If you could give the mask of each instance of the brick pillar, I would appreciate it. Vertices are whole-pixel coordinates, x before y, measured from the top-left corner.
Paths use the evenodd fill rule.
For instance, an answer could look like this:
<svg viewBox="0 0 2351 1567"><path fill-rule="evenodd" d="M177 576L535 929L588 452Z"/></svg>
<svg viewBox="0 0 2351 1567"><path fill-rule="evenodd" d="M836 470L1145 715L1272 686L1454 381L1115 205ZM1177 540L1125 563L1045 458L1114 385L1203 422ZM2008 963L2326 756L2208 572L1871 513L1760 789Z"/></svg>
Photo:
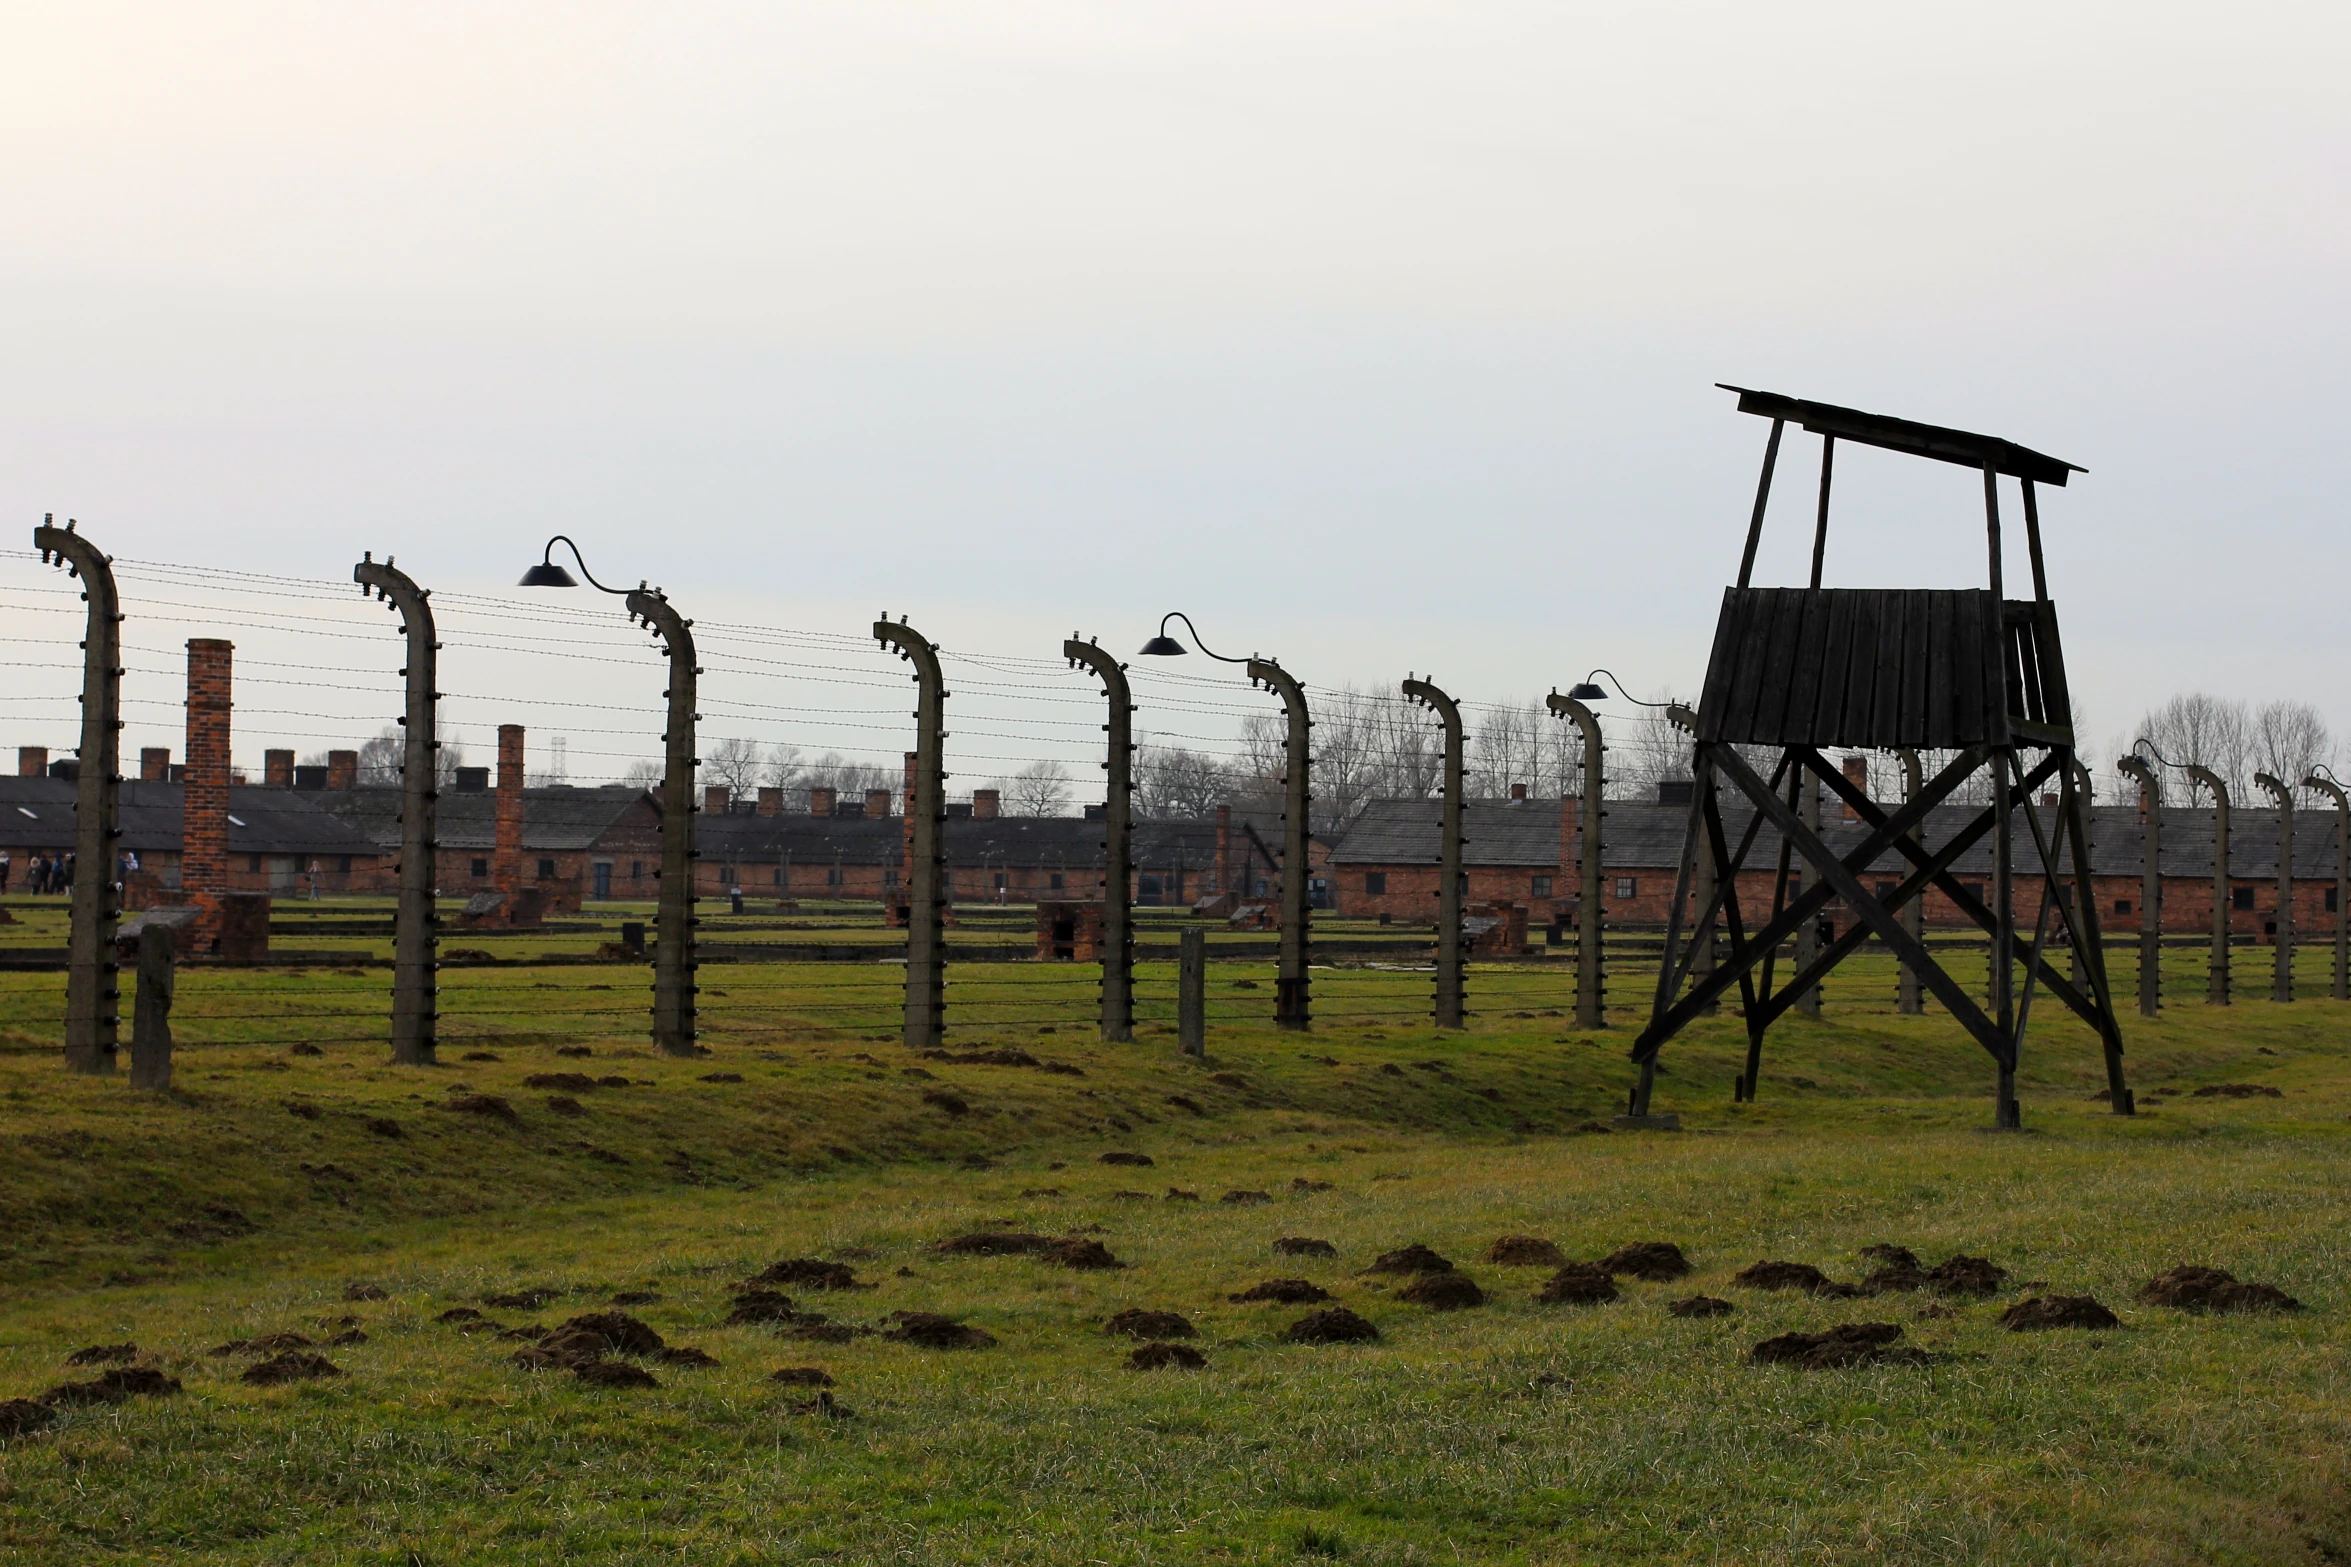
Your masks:
<svg viewBox="0 0 2351 1567"><path fill-rule="evenodd" d="M290 749L270 749L265 751L264 787L288 789L293 788L295 752Z"/></svg>
<svg viewBox="0 0 2351 1567"><path fill-rule="evenodd" d="M495 829L492 867L493 887L509 899L509 912L523 887L524 825L525 731L521 725L500 725L498 732L498 760L495 807Z"/></svg>
<svg viewBox="0 0 2351 1567"><path fill-rule="evenodd" d="M812 815L823 817L834 816L837 804L837 790L831 787L821 786L812 786L810 790L810 811Z"/></svg>
<svg viewBox="0 0 2351 1567"><path fill-rule="evenodd" d="M350 790L357 786L358 753L353 750L330 750L328 754L326 786L329 790Z"/></svg>
<svg viewBox="0 0 2351 1567"><path fill-rule="evenodd" d="M1001 795L998 789L980 789L974 791L973 804L973 819L988 820L998 819L1001 813Z"/></svg>
<svg viewBox="0 0 2351 1567"><path fill-rule="evenodd" d="M187 669L182 886L186 893L216 897L227 892L227 820L229 801L233 661L233 643L216 639L190 639L187 643ZM218 905L196 900L206 912L197 921L197 950L208 950L220 934Z"/></svg>
<svg viewBox="0 0 2351 1567"><path fill-rule="evenodd" d="M48 751L46 747L20 746L18 750L18 776L23 777L40 777L46 774L48 762Z"/></svg>
<svg viewBox="0 0 2351 1567"><path fill-rule="evenodd" d="M1856 755L1846 757L1840 765L1845 779L1866 796L1870 787L1868 757ZM1843 819L1850 821L1859 819L1859 813L1849 804L1843 806Z"/></svg>
<svg viewBox="0 0 2351 1567"><path fill-rule="evenodd" d="M167 782L170 775L170 748L158 747L142 748L140 762L140 780L147 782Z"/></svg>
<svg viewBox="0 0 2351 1567"><path fill-rule="evenodd" d="M725 815L728 811L731 803L731 789L724 785L706 785L703 792L703 811L707 814Z"/></svg>
<svg viewBox="0 0 2351 1567"><path fill-rule="evenodd" d="M764 817L772 817L780 815L782 811L782 789L778 787L763 786L757 790L757 815Z"/></svg>
<svg viewBox="0 0 2351 1567"><path fill-rule="evenodd" d="M865 792L865 812L868 819L886 819L890 813L891 797L887 789L873 789Z"/></svg>

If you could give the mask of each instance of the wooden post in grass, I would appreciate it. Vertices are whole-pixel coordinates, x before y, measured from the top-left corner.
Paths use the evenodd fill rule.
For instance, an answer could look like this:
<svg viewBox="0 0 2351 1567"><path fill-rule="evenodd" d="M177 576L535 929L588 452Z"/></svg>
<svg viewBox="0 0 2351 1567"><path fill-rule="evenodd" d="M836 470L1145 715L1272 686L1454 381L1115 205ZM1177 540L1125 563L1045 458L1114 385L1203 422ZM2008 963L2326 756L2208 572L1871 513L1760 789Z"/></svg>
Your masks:
<svg viewBox="0 0 2351 1567"><path fill-rule="evenodd" d="M172 1072L172 1041L169 1018L175 991L175 935L170 923L150 917L141 923L137 948L137 990L135 995L130 1080L133 1087L160 1090L170 1088Z"/></svg>
<svg viewBox="0 0 2351 1567"><path fill-rule="evenodd" d="M1178 1002L1179 1047L1182 1053L1197 1058L1205 1056L1205 931L1196 925L1182 930L1179 941Z"/></svg>

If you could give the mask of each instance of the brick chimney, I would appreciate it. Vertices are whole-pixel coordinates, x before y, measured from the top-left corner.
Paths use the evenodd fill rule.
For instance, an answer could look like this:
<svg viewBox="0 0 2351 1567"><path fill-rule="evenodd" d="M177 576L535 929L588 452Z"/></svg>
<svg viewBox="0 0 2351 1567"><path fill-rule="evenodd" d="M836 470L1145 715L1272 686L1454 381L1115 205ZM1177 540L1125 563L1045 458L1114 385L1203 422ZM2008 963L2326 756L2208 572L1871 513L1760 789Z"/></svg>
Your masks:
<svg viewBox="0 0 2351 1567"><path fill-rule="evenodd" d="M328 754L326 788L330 790L350 790L357 786L358 753L354 750L330 750Z"/></svg>
<svg viewBox="0 0 2351 1567"><path fill-rule="evenodd" d="M809 792L810 802L810 813L815 816L830 817L834 815L837 807L838 793L835 788L826 786L812 786Z"/></svg>
<svg viewBox="0 0 2351 1567"><path fill-rule="evenodd" d="M723 815L728 813L731 802L731 789L725 785L706 785L703 792L703 811L707 814Z"/></svg>
<svg viewBox="0 0 2351 1567"><path fill-rule="evenodd" d="M1216 828L1215 851L1220 891L1237 896L1243 890L1235 885L1231 855L1231 809L1229 805L1219 805L1216 809Z"/></svg>
<svg viewBox="0 0 2351 1567"><path fill-rule="evenodd" d="M290 749L270 749L265 751L264 786L272 788L292 789L294 780L295 752Z"/></svg>
<svg viewBox="0 0 2351 1567"><path fill-rule="evenodd" d="M48 764L48 751L46 747L30 746L19 746L18 751L18 776L23 777L38 777L45 776Z"/></svg>
<svg viewBox="0 0 2351 1567"><path fill-rule="evenodd" d="M1868 795L1870 786L1868 757L1859 755L1845 757L1841 765L1844 777L1864 795ZM1859 813L1848 803L1843 809L1844 820L1859 820Z"/></svg>
<svg viewBox="0 0 2351 1567"><path fill-rule="evenodd" d="M525 753L525 727L511 724L499 726L492 869L493 887L510 898L508 913L513 914L513 901L523 889Z"/></svg>
<svg viewBox="0 0 2351 1567"><path fill-rule="evenodd" d="M187 670L182 887L188 893L220 895L227 892L227 820L229 801L233 661L233 643L217 639L190 639L187 643ZM209 932L199 918L199 943L218 936L218 915L213 916Z"/></svg>
<svg viewBox="0 0 2351 1567"><path fill-rule="evenodd" d="M864 792L865 813L869 820L889 817L892 800L890 791L886 789L870 789Z"/></svg>
<svg viewBox="0 0 2351 1567"><path fill-rule="evenodd" d="M782 814L782 789L778 787L762 786L757 791L757 815L764 817L773 817Z"/></svg>
<svg viewBox="0 0 2351 1567"><path fill-rule="evenodd" d="M1525 802L1529 796L1529 786L1524 783L1513 783L1510 787L1510 799L1514 802Z"/></svg>
<svg viewBox="0 0 2351 1567"><path fill-rule="evenodd" d="M999 818L1001 814L1001 791L994 789L979 789L974 791L972 815L974 819L991 820Z"/></svg>
<svg viewBox="0 0 2351 1567"><path fill-rule="evenodd" d="M150 782L164 782L170 779L170 749L163 747L149 747L141 749L140 758L140 780Z"/></svg>

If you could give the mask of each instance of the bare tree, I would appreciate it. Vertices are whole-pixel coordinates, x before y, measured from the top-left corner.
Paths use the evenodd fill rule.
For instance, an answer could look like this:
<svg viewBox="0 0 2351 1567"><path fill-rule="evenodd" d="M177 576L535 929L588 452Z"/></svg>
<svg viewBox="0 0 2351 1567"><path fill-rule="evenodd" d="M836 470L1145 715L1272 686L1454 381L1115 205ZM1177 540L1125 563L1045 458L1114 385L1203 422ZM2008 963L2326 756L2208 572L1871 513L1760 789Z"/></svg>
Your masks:
<svg viewBox="0 0 2351 1567"><path fill-rule="evenodd" d="M719 739L709 746L702 757L702 770L708 782L725 785L734 795L748 794L757 787L763 772L764 748L755 740L745 737L727 737Z"/></svg>
<svg viewBox="0 0 2351 1567"><path fill-rule="evenodd" d="M1137 806L1143 816L1161 819L1199 819L1212 815L1217 805L1230 797L1233 789L1232 771L1215 758L1180 747L1140 746L1136 762Z"/></svg>
<svg viewBox="0 0 2351 1567"><path fill-rule="evenodd" d="M2250 723L2250 747L2253 763L2291 788L2298 788L2314 767L2331 759L2332 741L2327 724L2314 706L2296 700L2267 702L2253 712Z"/></svg>
<svg viewBox="0 0 2351 1567"><path fill-rule="evenodd" d="M658 789L666 775L664 763L650 760L639 760L629 764L618 781L624 785L650 791Z"/></svg>
<svg viewBox="0 0 2351 1567"><path fill-rule="evenodd" d="M807 787L834 787L844 798L860 796L871 790L891 790L894 797L903 787L903 774L883 764L851 760L829 750L801 769L798 781Z"/></svg>
<svg viewBox="0 0 2351 1567"><path fill-rule="evenodd" d="M766 786L789 789L800 782L804 772L803 753L800 747L787 743L779 742L770 749L760 782Z"/></svg>
<svg viewBox="0 0 2351 1567"><path fill-rule="evenodd" d="M1017 816L1035 817L1056 816L1065 813L1073 792L1073 782L1066 768L1054 761L1039 761L1030 764L1008 778L1000 779L999 786Z"/></svg>
<svg viewBox="0 0 2351 1567"><path fill-rule="evenodd" d="M1641 706L1617 725L1610 743L1616 752L1606 779L1612 797L1655 801L1660 782L1692 780L1693 737L1671 723L1662 706ZM1684 700L1668 692L1658 692L1653 699L1660 704Z"/></svg>
<svg viewBox="0 0 2351 1567"><path fill-rule="evenodd" d="M2229 788L2234 799L2243 799L2251 786L2247 763L2252 751L2251 722L2243 703L2202 693L2178 694L2142 718L2137 734L2149 740L2170 763L2199 765L2218 775Z"/></svg>

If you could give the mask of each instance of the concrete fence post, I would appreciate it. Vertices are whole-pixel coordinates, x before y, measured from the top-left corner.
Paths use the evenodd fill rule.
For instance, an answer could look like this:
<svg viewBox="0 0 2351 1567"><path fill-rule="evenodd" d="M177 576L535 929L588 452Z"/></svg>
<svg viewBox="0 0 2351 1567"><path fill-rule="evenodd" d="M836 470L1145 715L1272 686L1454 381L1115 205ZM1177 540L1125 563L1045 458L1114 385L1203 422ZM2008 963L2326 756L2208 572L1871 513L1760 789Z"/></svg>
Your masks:
<svg viewBox="0 0 2351 1567"><path fill-rule="evenodd" d="M1463 817L1465 778L1463 725L1457 702L1431 682L1409 677L1402 685L1403 695L1437 713L1444 730L1443 788L1441 809L1434 1020L1439 1029L1459 1029L1465 1026L1466 1000L1462 937Z"/></svg>
<svg viewBox="0 0 2351 1567"><path fill-rule="evenodd" d="M435 1065L437 1046L437 750L437 656L440 646L427 592L388 561L375 564L369 551L354 571L354 580L401 615L406 648L402 767L401 848L397 866L391 1054L396 1065Z"/></svg>
<svg viewBox="0 0 2351 1567"><path fill-rule="evenodd" d="M1578 826L1579 871L1576 1026L1592 1031L1605 1027L1603 946L1604 811L1604 743L1596 715L1582 702L1554 691L1545 699L1552 715L1574 720L1583 738L1581 801ZM1643 1063L1644 1079L1654 1075L1654 1060ZM1645 1107L1648 1094L1643 1090L1638 1101Z"/></svg>
<svg viewBox="0 0 2351 1567"><path fill-rule="evenodd" d="M2138 1002L2140 1014L2151 1017L2159 1014L2161 1003L2162 874L2160 861L2161 788L2153 767L2133 753L2118 760L2117 769L2137 781L2142 822L2142 875L2139 914L2140 929Z"/></svg>
<svg viewBox="0 0 2351 1567"><path fill-rule="evenodd" d="M2336 872L2334 892L2334 953L2331 995L2335 1000L2351 1000L2351 922L2351 876L2351 796L2337 781L2315 772L2303 781L2304 786L2327 795L2336 803Z"/></svg>
<svg viewBox="0 0 2351 1567"><path fill-rule="evenodd" d="M903 623L876 621L872 635L915 666L917 738L903 806L907 825L906 880L909 912L902 1040L911 1049L939 1048L944 1038L944 840L943 704L947 694L935 645Z"/></svg>
<svg viewBox="0 0 2351 1567"><path fill-rule="evenodd" d="M151 919L139 928L130 1081L135 1088L162 1090L170 1087L172 1074L172 1041L169 1018L176 992L174 931L165 922Z"/></svg>
<svg viewBox="0 0 2351 1567"><path fill-rule="evenodd" d="M1252 682L1281 695L1286 715L1284 830L1276 1017L1277 1028L1302 1031L1311 1028L1310 952L1310 718L1302 686L1274 661L1250 658L1245 671Z"/></svg>
<svg viewBox="0 0 2351 1567"><path fill-rule="evenodd" d="M2208 970L2208 1004L2225 1006L2231 1004L2230 941L2232 882L2230 858L2230 801L2226 783L2208 768L2191 764L2184 768L2191 778L2211 790L2214 801L2213 900L2211 948Z"/></svg>
<svg viewBox="0 0 2351 1567"><path fill-rule="evenodd" d="M695 864L697 679L700 673L689 620L682 618L660 590L641 587L626 594L626 606L632 618L650 628L663 641L668 670L664 776L661 789L661 851L655 929L653 1041L663 1054L682 1058L703 1053L697 1042Z"/></svg>
<svg viewBox="0 0 2351 1567"><path fill-rule="evenodd" d="M1124 666L1096 642L1082 642L1074 636L1064 643L1063 654L1072 667L1088 667L1102 680L1108 704L1106 733L1103 860L1102 985L1100 1000L1100 1037L1107 1042L1125 1042L1133 1038L1132 799L1134 793L1132 719L1135 710Z"/></svg>
<svg viewBox="0 0 2351 1567"><path fill-rule="evenodd" d="M46 518L33 537L44 564L55 562L81 581L87 610L83 648L82 719L76 792L75 871L71 891L64 1057L70 1072L107 1075L116 1068L119 1022L119 965L113 941L122 906L119 813L121 622L118 597L108 558L77 531L72 520L61 530Z"/></svg>
<svg viewBox="0 0 2351 1567"><path fill-rule="evenodd" d="M2278 778L2263 771L2255 774L2255 783L2276 801L2278 808L2278 900L2274 951L2273 1000L2283 1003L2292 1001L2292 963L2295 943L2293 897L2294 824L2292 791Z"/></svg>
<svg viewBox="0 0 2351 1567"><path fill-rule="evenodd" d="M1178 980L1178 1017L1179 1047L1182 1053L1197 1058L1205 1056L1205 986L1206 952L1205 931L1196 925L1182 929L1179 938Z"/></svg>

